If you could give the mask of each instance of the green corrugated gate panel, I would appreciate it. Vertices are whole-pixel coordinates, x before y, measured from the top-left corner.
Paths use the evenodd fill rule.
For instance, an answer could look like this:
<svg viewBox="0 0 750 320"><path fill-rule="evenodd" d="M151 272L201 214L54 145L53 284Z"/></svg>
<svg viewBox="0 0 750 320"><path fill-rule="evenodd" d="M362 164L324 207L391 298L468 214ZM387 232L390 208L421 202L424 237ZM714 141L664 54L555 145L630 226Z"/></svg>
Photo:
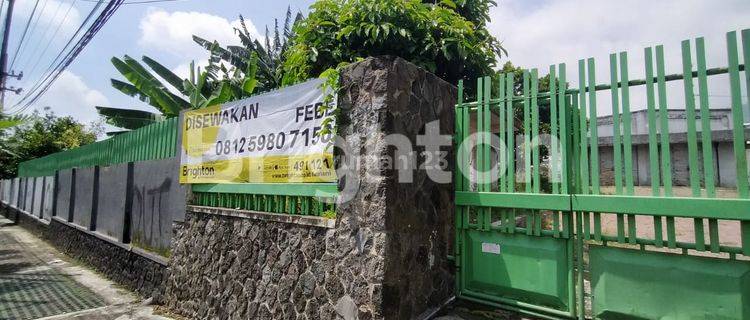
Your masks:
<svg viewBox="0 0 750 320"><path fill-rule="evenodd" d="M589 251L594 316L599 319L750 319L750 261L737 261L663 253L649 252L627 249L597 246L591 246Z"/></svg>
<svg viewBox="0 0 750 320"><path fill-rule="evenodd" d="M464 277L462 293L470 295L474 292L561 310L570 310L569 302L569 290L570 286L568 274L570 268L568 260L568 239L529 236L517 233L513 234L467 230L464 255L465 262L462 272Z"/></svg>

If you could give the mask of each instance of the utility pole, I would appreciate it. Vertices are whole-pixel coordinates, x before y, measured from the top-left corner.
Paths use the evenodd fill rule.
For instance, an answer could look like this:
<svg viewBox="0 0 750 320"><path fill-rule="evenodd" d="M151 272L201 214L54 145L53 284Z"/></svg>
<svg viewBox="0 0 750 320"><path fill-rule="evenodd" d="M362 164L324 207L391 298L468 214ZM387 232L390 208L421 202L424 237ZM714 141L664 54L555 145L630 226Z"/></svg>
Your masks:
<svg viewBox="0 0 750 320"><path fill-rule="evenodd" d="M6 69L7 67L7 51L9 40L13 9L14 9L15 0L8 0L8 7L4 25L4 29L2 45L0 53L0 114L4 108L4 102L6 87L6 82L8 74Z"/></svg>

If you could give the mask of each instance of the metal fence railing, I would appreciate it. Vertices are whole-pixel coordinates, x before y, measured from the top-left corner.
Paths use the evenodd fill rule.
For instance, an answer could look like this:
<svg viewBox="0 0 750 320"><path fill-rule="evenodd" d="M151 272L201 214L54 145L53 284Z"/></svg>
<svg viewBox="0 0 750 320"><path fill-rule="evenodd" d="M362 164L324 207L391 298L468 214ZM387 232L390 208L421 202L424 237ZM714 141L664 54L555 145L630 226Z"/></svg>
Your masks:
<svg viewBox="0 0 750 320"><path fill-rule="evenodd" d="M192 187L194 197L192 203L195 205L267 212L288 214L321 216L331 218L335 217L335 205L333 200L338 194L336 183L254 183L252 184L197 184Z"/></svg>

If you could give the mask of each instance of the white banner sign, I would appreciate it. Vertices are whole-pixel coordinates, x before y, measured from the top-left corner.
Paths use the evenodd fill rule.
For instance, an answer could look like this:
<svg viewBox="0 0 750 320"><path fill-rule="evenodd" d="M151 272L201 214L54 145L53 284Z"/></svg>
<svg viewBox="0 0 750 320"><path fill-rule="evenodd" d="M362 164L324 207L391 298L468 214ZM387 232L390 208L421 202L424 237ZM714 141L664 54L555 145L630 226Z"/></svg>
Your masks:
<svg viewBox="0 0 750 320"><path fill-rule="evenodd" d="M333 106L327 109L323 107L324 94L320 87L324 80L316 79L245 99L206 108L184 112L182 124L181 172L180 183L228 183L251 182L330 182L335 180L332 156L332 131L323 129L323 120L333 114Z"/></svg>

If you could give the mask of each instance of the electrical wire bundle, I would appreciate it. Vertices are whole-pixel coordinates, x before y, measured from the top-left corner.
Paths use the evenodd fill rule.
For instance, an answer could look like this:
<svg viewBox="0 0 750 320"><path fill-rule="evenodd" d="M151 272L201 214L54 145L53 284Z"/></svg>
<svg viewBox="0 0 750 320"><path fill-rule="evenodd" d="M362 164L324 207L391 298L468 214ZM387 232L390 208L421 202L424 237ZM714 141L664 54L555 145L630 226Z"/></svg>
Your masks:
<svg viewBox="0 0 750 320"><path fill-rule="evenodd" d="M46 72L41 75L39 80L32 86L22 98L13 105L13 110L8 110L13 114L17 114L23 112L38 100L50 87L61 74L76 58L111 17L124 2L124 0L110 0L97 16L96 14L99 9L105 2L100 0L90 12L57 56L50 64ZM84 29L86 25L89 25L83 34L79 36ZM60 23L64 23L64 18ZM54 36L50 41L54 41ZM94 17L93 22L89 23ZM71 4L71 8L75 1Z"/></svg>

